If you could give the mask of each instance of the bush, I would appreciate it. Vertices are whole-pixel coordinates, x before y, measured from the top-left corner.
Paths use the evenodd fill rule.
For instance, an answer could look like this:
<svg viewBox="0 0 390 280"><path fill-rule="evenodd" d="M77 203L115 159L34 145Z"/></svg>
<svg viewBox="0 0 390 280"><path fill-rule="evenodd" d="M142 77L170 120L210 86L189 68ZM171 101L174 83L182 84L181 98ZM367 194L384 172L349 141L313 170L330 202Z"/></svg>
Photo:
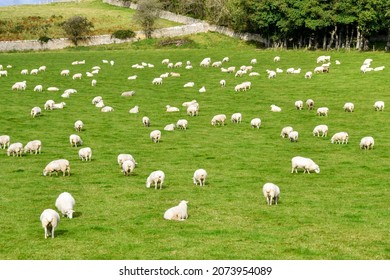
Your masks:
<svg viewBox="0 0 390 280"><path fill-rule="evenodd" d="M134 38L135 36L135 32L131 30L118 30L114 32L111 37L113 38L125 40L124 39Z"/></svg>
<svg viewBox="0 0 390 280"><path fill-rule="evenodd" d="M86 17L80 16L74 16L70 18L67 21L63 22L62 27L65 32L70 40L77 46L78 41L83 40L85 39L87 35L91 32L91 30L93 27L93 23L89 21Z"/></svg>
<svg viewBox="0 0 390 280"><path fill-rule="evenodd" d="M51 39L52 41L52 38L45 36L40 36L38 39L38 40L41 44L46 43L48 43Z"/></svg>

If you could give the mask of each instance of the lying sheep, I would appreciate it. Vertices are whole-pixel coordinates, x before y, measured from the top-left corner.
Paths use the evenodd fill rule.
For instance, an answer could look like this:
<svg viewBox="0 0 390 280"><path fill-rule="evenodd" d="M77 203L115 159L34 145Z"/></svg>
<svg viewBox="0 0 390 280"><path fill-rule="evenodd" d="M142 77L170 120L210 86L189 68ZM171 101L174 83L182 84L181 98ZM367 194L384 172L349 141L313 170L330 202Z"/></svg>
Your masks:
<svg viewBox="0 0 390 280"><path fill-rule="evenodd" d="M100 96L97 96L92 99L92 104L95 105L104 99Z"/></svg>
<svg viewBox="0 0 390 280"><path fill-rule="evenodd" d="M207 91L206 90L205 86L202 86L198 91L199 93L203 93Z"/></svg>
<svg viewBox="0 0 390 280"><path fill-rule="evenodd" d="M319 137L321 133L321 137L327 137L328 130L328 126L326 125L317 125L313 130L313 136L317 136Z"/></svg>
<svg viewBox="0 0 390 280"><path fill-rule="evenodd" d="M51 109L53 110L54 109L63 109L66 105L66 103L64 102L59 102L61 103L56 103L52 105Z"/></svg>
<svg viewBox="0 0 390 280"><path fill-rule="evenodd" d="M216 124L222 125L223 126L226 119L226 115L224 114L218 114L213 117L211 121L211 125L216 126Z"/></svg>
<svg viewBox="0 0 390 280"><path fill-rule="evenodd" d="M55 205L60 213L61 212L63 217L67 217L72 220L74 211L73 209L75 204L76 204L75 200L71 194L67 192L62 192L57 198L55 204Z"/></svg>
<svg viewBox="0 0 390 280"><path fill-rule="evenodd" d="M10 144L10 136L8 135L1 135L0 138L0 148L3 149L8 148Z"/></svg>
<svg viewBox="0 0 390 280"><path fill-rule="evenodd" d="M188 83L184 84L184 87L194 87L195 83L193 82L186 82Z"/></svg>
<svg viewBox="0 0 390 280"><path fill-rule="evenodd" d="M363 137L360 142L360 149L366 149L364 150L373 149L374 145L374 138L370 136L366 136L368 137Z"/></svg>
<svg viewBox="0 0 390 280"><path fill-rule="evenodd" d="M198 182L200 186L204 186L206 183L207 174L206 170L202 169L198 169L194 172L193 179L193 183L197 186Z"/></svg>
<svg viewBox="0 0 390 280"><path fill-rule="evenodd" d="M166 105L166 112L178 112L181 110L179 108L168 105Z"/></svg>
<svg viewBox="0 0 390 280"><path fill-rule="evenodd" d="M297 110L302 110L303 108L303 101L301 100L299 100L295 102L295 106Z"/></svg>
<svg viewBox="0 0 390 280"><path fill-rule="evenodd" d="M282 128L280 135L283 138L285 138L289 136L290 132L294 131L293 130L293 127L289 126Z"/></svg>
<svg viewBox="0 0 390 280"><path fill-rule="evenodd" d="M10 144L7 150L7 154L9 157L12 153L12 156L22 156L23 148L23 144L19 142L14 143Z"/></svg>
<svg viewBox="0 0 390 280"><path fill-rule="evenodd" d="M188 121L184 119L179 119L176 124L176 126L178 129L182 129L186 130L188 127Z"/></svg>
<svg viewBox="0 0 390 280"><path fill-rule="evenodd" d="M39 107L33 107L31 110L30 116L31 115L34 119L36 116L40 116L42 111L41 112L41 108Z"/></svg>
<svg viewBox="0 0 390 280"><path fill-rule="evenodd" d="M57 87L49 87L48 86L47 91L54 92L60 91L59 90L59 88Z"/></svg>
<svg viewBox="0 0 390 280"><path fill-rule="evenodd" d="M265 183L263 186L263 194L266 199L267 205L271 206L274 202L275 205L277 205L280 195L280 188L276 185L272 183Z"/></svg>
<svg viewBox="0 0 390 280"><path fill-rule="evenodd" d="M234 123L241 123L242 119L242 114L240 113L235 113L233 114L232 114L231 118L231 122Z"/></svg>
<svg viewBox="0 0 390 280"><path fill-rule="evenodd" d="M55 210L51 209L45 209L42 213L40 217L41 224L44 229L44 236L46 240L50 235L53 239L54 237L55 228L58 226L60 220L60 216L59 215Z"/></svg>
<svg viewBox="0 0 390 280"><path fill-rule="evenodd" d="M259 118L255 118L253 119L252 119L250 123L252 128L255 128L259 129L261 125L261 119Z"/></svg>
<svg viewBox="0 0 390 280"><path fill-rule="evenodd" d="M135 91L128 91L121 93L121 96L126 97L130 97L134 95L135 93Z"/></svg>
<svg viewBox="0 0 390 280"><path fill-rule="evenodd" d="M149 127L150 125L150 121L149 117L145 116L142 118L142 122L144 126Z"/></svg>
<svg viewBox="0 0 390 280"><path fill-rule="evenodd" d="M83 145L83 142L81 138L79 138L81 137L75 134L71 134L69 138L71 146L73 146L77 147L77 145Z"/></svg>
<svg viewBox="0 0 390 280"><path fill-rule="evenodd" d="M139 112L139 106L137 105L135 106L129 110L129 113L134 114L140 113Z"/></svg>
<svg viewBox="0 0 390 280"><path fill-rule="evenodd" d="M269 107L271 107L271 111L274 112L281 112L282 110L280 107L273 104Z"/></svg>
<svg viewBox="0 0 390 280"><path fill-rule="evenodd" d="M321 107L317 109L317 115L322 116L328 116L329 109L326 107Z"/></svg>
<svg viewBox="0 0 390 280"><path fill-rule="evenodd" d="M292 158L292 169L291 173L295 172L298 173L298 168L300 168L304 170L304 173L306 173L310 174L310 171L315 171L316 173L320 173L320 169L318 165L312 160L310 158L300 157L302 156L297 156Z"/></svg>
<svg viewBox="0 0 390 280"><path fill-rule="evenodd" d="M50 177L53 172L56 172L56 176L58 176L58 172L62 172L64 177L65 176L67 172L69 177L70 175L70 165L68 160L64 159L57 159L59 160L54 160L47 165L44 169L43 171L43 175L46 176L48 173Z"/></svg>
<svg viewBox="0 0 390 280"><path fill-rule="evenodd" d="M151 138L152 142L157 143L160 141L161 137L161 131L159 130L153 130L150 134L150 140Z"/></svg>
<svg viewBox="0 0 390 280"><path fill-rule="evenodd" d="M112 112L115 110L110 106L103 106L105 107L101 108L101 112Z"/></svg>
<svg viewBox="0 0 390 280"><path fill-rule="evenodd" d="M25 153L29 152L30 154L34 153L36 154L41 153L41 150L42 144L40 140L35 140L28 142L24 147L24 153Z"/></svg>
<svg viewBox="0 0 390 280"><path fill-rule="evenodd" d="M332 144L336 143L339 144L348 144L348 140L349 136L347 132L339 132L337 133L336 133L332 136L331 141Z"/></svg>
<svg viewBox="0 0 390 280"><path fill-rule="evenodd" d="M84 123L80 120L78 120L74 123L74 127L77 132L83 131L82 130L84 126Z"/></svg>
<svg viewBox="0 0 390 280"><path fill-rule="evenodd" d="M95 104L95 107L98 108L103 108L105 105L103 100L100 100L99 102Z"/></svg>
<svg viewBox="0 0 390 280"><path fill-rule="evenodd" d="M165 131L174 131L175 127L175 124L167 124L164 128Z"/></svg>
<svg viewBox="0 0 390 280"><path fill-rule="evenodd" d="M291 142L297 142L298 140L298 132L296 131L292 131L288 134L288 138L289 138Z"/></svg>
<svg viewBox="0 0 390 280"><path fill-rule="evenodd" d="M199 105L196 100L192 100L192 101L183 102L182 105L184 107L189 107L190 105L194 105L198 106Z"/></svg>
<svg viewBox="0 0 390 280"><path fill-rule="evenodd" d="M159 170L155 171L153 171L148 177L146 181L146 187L149 188L153 182L156 190L158 187L159 184L160 186L160 190L162 189L163 183L165 179L165 174L163 171Z"/></svg>
<svg viewBox="0 0 390 280"><path fill-rule="evenodd" d="M377 101L374 103L374 107L375 111L383 111L385 106L384 102L382 101Z"/></svg>
<svg viewBox="0 0 390 280"><path fill-rule="evenodd" d="M169 220L175 220L182 221L188 218L187 207L188 201L183 200L178 205L168 209L164 214L164 219Z"/></svg>
<svg viewBox="0 0 390 280"><path fill-rule="evenodd" d="M124 174L125 176L129 176L133 171L135 168L135 164L133 160L125 160L122 164L121 166L122 170L121 170Z"/></svg>
<svg viewBox="0 0 390 280"><path fill-rule="evenodd" d="M348 102L344 104L343 108L345 112L353 112L354 110L354 104L350 102Z"/></svg>
<svg viewBox="0 0 390 280"><path fill-rule="evenodd" d="M84 147L86 148L81 148L78 152L79 157L82 161L86 160L84 161L91 161L92 159L92 151L90 147Z"/></svg>

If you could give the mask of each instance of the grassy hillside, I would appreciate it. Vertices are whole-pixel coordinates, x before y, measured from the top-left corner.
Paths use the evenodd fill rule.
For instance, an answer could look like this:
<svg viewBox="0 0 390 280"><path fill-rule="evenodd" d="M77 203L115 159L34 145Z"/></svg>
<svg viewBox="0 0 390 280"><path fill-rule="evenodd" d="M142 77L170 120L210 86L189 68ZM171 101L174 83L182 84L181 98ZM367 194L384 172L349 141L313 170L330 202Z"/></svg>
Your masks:
<svg viewBox="0 0 390 280"><path fill-rule="evenodd" d="M315 68L316 57L325 53L298 51L261 51L227 38L210 33L192 37L193 42L224 42L212 48L141 49L137 44L131 50L73 49L58 52L1 54L0 64L14 66L8 70L8 77L0 77L0 135L9 134L13 143L39 139L43 142L42 154L8 158L5 150L0 151L0 202L2 209L0 259L281 259L386 259L390 258L388 165L390 141L387 132L389 128L389 111L375 112L373 106L377 99L390 105L388 63L385 53L332 52L327 54L341 61L341 66L332 63L329 74L315 74L311 80L304 79L304 73ZM62 218L54 239L44 240L39 217L44 208L54 208L55 199L63 191L69 191L76 199L74 219ZM233 74L222 73L219 68L200 68L199 62L209 56L213 62L227 56L231 58L223 67L247 65L253 57L259 62L253 67L261 76L235 78ZM85 123L85 130L79 133L85 145L93 149L93 160L85 163L78 159L78 149L69 145L69 135L74 133L73 124L79 118ZM321 174L291 174L291 158L297 155L312 158L321 168ZM42 171L46 164L57 158L67 158L71 165L71 177L43 177ZM182 222L163 220L164 211L184 200L188 200L189 219ZM262 185L271 181L281 188L281 198L277 206L268 207L262 194ZM115 158L121 153L131 153L139 164L128 178L121 173ZM213 115L223 113L229 117L236 112L243 113L243 123L214 127L209 124ZM328 117L320 117L313 111L295 109L294 101L313 98L316 107L328 106L330 110ZM30 109L35 106L42 107L47 99L67 102L63 110L44 111L41 117L30 118ZM162 190L146 189L146 177L157 168L165 171L166 179ZM206 187L195 187L192 182L193 172L200 167L206 169L209 175ZM366 57L373 58L373 66L386 65L385 71L361 74L358 69ZM300 75L278 74L274 80L267 79L265 69L303 68ZM299 132L299 141L293 144L279 136L282 127L290 125ZM181 104L194 98L200 103L200 116L188 117ZM192 61L193 69L169 69L160 62L167 57L173 62ZM102 113L91 104L92 97L101 95L106 105L112 106L115 112ZM331 135L340 131L347 131L351 137L347 145L330 144ZM186 118L190 124L187 130L163 131L164 125ZM374 150L359 150L359 140L366 135L374 136L376 142ZM180 72L181 78L166 78L161 86L152 85L152 79L170 71ZM330 134L325 138L312 137L312 129L319 124L328 124ZM36 68L45 64L48 70L35 76L21 76L20 70ZM101 66L96 88L85 75L94 66ZM60 92L32 92L36 84L60 87ZM149 133L155 129L162 130L162 141L156 145L149 140ZM234 86L243 81L252 81L252 88L245 92L234 92ZM81 80L59 76L62 69L84 74ZM27 90L22 92L10 91L14 82L27 80ZM77 93L66 99L59 97L66 88L77 88ZM250 127L250 119L260 117L263 122L259 130ZM346 113L342 109L345 102L354 102L356 112ZM155 68L135 69L130 66L143 62L154 64ZM167 104L181 108L179 113L167 113L164 108ZM151 119L151 127L143 127L141 120L144 115ZM281 113L269 112L271 103L282 107ZM140 114L132 115L127 112L135 105L140 106ZM132 98L121 97L121 93L130 90L137 92ZM85 59L85 65L71 65L72 61ZM194 81L195 88L183 88L184 83ZM115 60L114 66L102 63L102 59ZM228 81L225 88L218 86L221 79ZM275 55L281 55L280 63L272 62ZM139 76L134 82L126 79L131 75ZM201 94L197 90L204 85L207 91Z"/></svg>

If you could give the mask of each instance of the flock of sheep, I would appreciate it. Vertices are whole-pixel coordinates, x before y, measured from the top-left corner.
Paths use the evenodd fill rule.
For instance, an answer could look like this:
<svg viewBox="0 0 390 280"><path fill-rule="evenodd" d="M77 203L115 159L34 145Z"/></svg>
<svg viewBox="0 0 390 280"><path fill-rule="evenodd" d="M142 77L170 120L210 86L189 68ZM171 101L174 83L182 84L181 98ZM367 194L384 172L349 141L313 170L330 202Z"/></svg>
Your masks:
<svg viewBox="0 0 390 280"><path fill-rule="evenodd" d="M237 71L235 66L224 68L224 64L230 61L227 56L220 61L211 62L211 58L206 58L201 61L198 67L211 67L220 68L223 73L235 73L235 77L254 76L260 76L258 72L253 71L257 60L252 58L249 66L242 65ZM12 143L9 135L0 135L0 147L7 150L7 156L20 156L24 153L41 153L42 144L40 140L29 141L24 147L20 142ZM60 220L59 214L54 209L45 209L41 215L40 219L45 232L45 239L49 236L54 237L54 231ZM291 159L291 173L298 172L298 169L302 169L303 173L320 172L320 168L312 159L298 156ZM55 203L58 210L64 216L73 217L75 201L71 194L65 192L60 194ZM70 162L65 159L56 159L46 165L43 171L44 176L61 173L70 176ZM183 200L177 205L167 210L164 214L164 219L173 220L183 220L188 218L187 206L188 201ZM118 154L117 161L123 174L127 176L133 172L137 164L131 154ZM268 205L277 204L280 197L280 188L272 183L265 183L263 187L263 194ZM165 173L161 170L156 170L151 173L146 180L146 188L152 187L162 189L165 177ZM330 56L320 56L316 61L323 64L315 68L313 72L309 71L305 73L304 78L311 79L314 73L329 73L330 64ZM195 99L181 104L185 107L188 116L193 117L199 115L200 105ZM197 169L192 177L194 185L206 186L207 171L203 169ZM282 128L280 135L283 138L287 138L292 142L297 142L299 133L290 126ZM187 119L180 119L174 124L168 124L164 127L163 131L172 131L176 129L188 129L189 125ZM103 112L113 112L114 108L110 106L105 106L102 96L96 96L91 103ZM174 72L166 72L152 80L152 85L161 86L167 77L180 77L180 73ZM331 143L348 144L348 132L337 132L331 138ZM92 149L88 147L83 147L78 150L79 159L83 161L92 161ZM57 103L52 100L47 100L43 106L45 110L52 110L63 109L66 105L65 101ZM224 126L227 119L226 114L217 114L211 118L210 125L215 126ZM302 110L305 104L308 110L313 110L315 106L312 98L305 101L297 100L294 105L297 110ZM322 137L327 137L328 131L328 125L322 124L313 128L313 136ZM361 72L365 73L369 71L380 71L385 70L383 66L371 68L372 59L366 59L361 68ZM361 139L360 149L374 149L374 137L368 136ZM71 134L69 138L70 146L75 147L85 145L78 134ZM234 86L234 92L251 90L252 86L251 81L245 81ZM155 143L161 142L162 131L157 129L150 132L150 140ZM26 81L15 82L11 87L11 91L25 91L27 87ZM161 63L169 68L179 69L184 66L182 62L171 63L169 59L164 59ZM30 71L23 69L20 75L35 75L46 70L45 65ZM277 67L276 70L266 70L269 79L276 78L277 74L285 72ZM261 128L261 120L258 116L250 120L251 127L257 129ZM242 123L242 114L238 112L231 115L231 123ZM77 133L83 132L84 124L82 120L77 120L73 126ZM32 118L39 117L42 113L40 106L34 106L30 114ZM328 116L330 110L326 107L318 107L317 116ZM95 65L90 72L86 72L86 77L92 77L99 73L100 67ZM78 91L74 89L67 89L60 97L69 98ZM374 105L375 111L384 111L384 101L376 101ZM354 112L354 104L348 101L343 108L345 112ZM132 65L132 68L153 68L154 64L146 63ZM288 68L285 73L294 75L301 73L301 69ZM166 104L166 112L180 112L179 108ZM148 116L142 116L142 123L145 127L149 127L151 122ZM270 105L271 111L277 113L282 111L281 107L273 104ZM135 106L129 110L129 114L138 114L140 110L139 106ZM70 69L65 69L60 72L60 76L70 76ZM73 80L82 79L83 73L77 73L72 76ZM121 96L134 96L134 91L122 92ZM43 85L35 85L34 91L39 92L43 91ZM0 65L1 76L8 76L8 72ZM184 84L184 87L194 87L195 83L191 81ZM188 60L184 69L192 69L193 65ZM219 84L222 88L227 86L226 80L221 80ZM58 87L48 87L47 91L59 91ZM206 93L206 87L202 86L197 92ZM128 80L136 80L138 75L128 76ZM85 64L85 61L72 62L72 65ZM92 79L91 86L97 86L97 79ZM280 62L280 57L273 58L275 63ZM110 61L112 67L115 61ZM341 63L336 60L336 65ZM109 62L103 59L103 63Z"/></svg>

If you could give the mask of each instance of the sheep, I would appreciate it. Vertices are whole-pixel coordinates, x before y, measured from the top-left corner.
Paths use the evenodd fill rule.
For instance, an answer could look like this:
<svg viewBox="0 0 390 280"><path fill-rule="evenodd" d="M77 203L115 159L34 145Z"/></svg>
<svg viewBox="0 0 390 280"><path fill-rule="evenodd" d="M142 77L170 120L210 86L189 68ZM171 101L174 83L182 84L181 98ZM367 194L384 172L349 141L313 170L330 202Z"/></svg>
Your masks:
<svg viewBox="0 0 390 280"><path fill-rule="evenodd" d="M18 82L14 83L12 87L10 88L13 90L25 90L27 85L26 82L27 81L21 81L23 82Z"/></svg>
<svg viewBox="0 0 390 280"><path fill-rule="evenodd" d="M83 145L83 142L81 138L79 138L81 137L75 134L71 134L69 138L70 144L72 146L78 147L76 146L79 145Z"/></svg>
<svg viewBox="0 0 390 280"><path fill-rule="evenodd" d="M146 188L150 188L150 187L153 182L156 190L158 188L158 184L160 186L160 190L162 189L163 183L165 179L165 174L163 171L159 170L155 171L153 171L148 177L146 181Z"/></svg>
<svg viewBox="0 0 390 280"><path fill-rule="evenodd" d="M299 156L295 156L297 157L293 157L291 161L292 163L292 169L291 173L294 173L294 170L297 174L298 172L298 168L301 168L305 171L302 173L306 173L310 174L310 171L313 171L317 173L317 174L320 173L320 169L319 167L312 159Z"/></svg>
<svg viewBox="0 0 390 280"><path fill-rule="evenodd" d="M150 121L149 117L145 116L142 118L142 122L144 126L149 127L150 125Z"/></svg>
<svg viewBox="0 0 390 280"><path fill-rule="evenodd" d="M341 63L339 60L335 60L335 64L338 65L342 64Z"/></svg>
<svg viewBox="0 0 390 280"><path fill-rule="evenodd" d="M73 80L77 79L81 79L82 77L82 73L77 73L73 75L72 78Z"/></svg>
<svg viewBox="0 0 390 280"><path fill-rule="evenodd" d="M295 74L300 74L301 70L301 68L297 68L299 69L294 69L292 73Z"/></svg>
<svg viewBox="0 0 390 280"><path fill-rule="evenodd" d="M100 100L99 102L95 104L95 107L99 108L103 108L105 105L103 100Z"/></svg>
<svg viewBox="0 0 390 280"><path fill-rule="evenodd" d="M313 74L311 71L309 71L305 73L305 78L307 79L311 79Z"/></svg>
<svg viewBox="0 0 390 280"><path fill-rule="evenodd" d="M30 75L37 75L38 73L38 69L33 69L30 71Z"/></svg>
<svg viewBox="0 0 390 280"><path fill-rule="evenodd" d="M289 126L282 128L280 135L283 138L289 137L290 132L294 131L292 130L294 129L290 126Z"/></svg>
<svg viewBox="0 0 390 280"><path fill-rule="evenodd" d="M47 91L54 92L60 91L59 90L59 88L57 87L49 87L48 86Z"/></svg>
<svg viewBox="0 0 390 280"><path fill-rule="evenodd" d="M153 130L150 134L150 139L153 140L151 141L155 143L160 142L161 136L161 131L159 130Z"/></svg>
<svg viewBox="0 0 390 280"><path fill-rule="evenodd" d="M35 92L42 92L43 90L43 86L41 85L36 85L33 90Z"/></svg>
<svg viewBox="0 0 390 280"><path fill-rule="evenodd" d="M63 109L66 105L66 103L64 102L59 102L61 103L57 103L53 104L51 109L53 110L54 109Z"/></svg>
<svg viewBox="0 0 390 280"><path fill-rule="evenodd" d="M329 109L326 107L321 107L317 109L317 115L322 116L328 116Z"/></svg>
<svg viewBox="0 0 390 280"><path fill-rule="evenodd" d="M289 140L290 138L290 142L297 142L298 140L298 132L296 131L291 131L288 135Z"/></svg>
<svg viewBox="0 0 390 280"><path fill-rule="evenodd" d="M39 72L45 72L47 67L45 66L40 66L38 69Z"/></svg>
<svg viewBox="0 0 390 280"><path fill-rule="evenodd" d="M14 143L10 144L7 150L7 154L9 157L12 153L12 156L22 156L23 148L23 144L19 142Z"/></svg>
<svg viewBox="0 0 390 280"><path fill-rule="evenodd" d="M179 119L176 124L176 126L178 129L182 129L186 130L188 126L188 121L184 119Z"/></svg>
<svg viewBox="0 0 390 280"><path fill-rule="evenodd" d="M236 72L235 71L236 67L235 66L231 66L227 68L227 72L230 73Z"/></svg>
<svg viewBox="0 0 390 280"><path fill-rule="evenodd" d="M10 144L10 136L8 135L1 135L0 138L0 147L1 149L5 149L6 147L8 148Z"/></svg>
<svg viewBox="0 0 390 280"><path fill-rule="evenodd" d="M297 110L302 110L303 108L303 101L301 100L299 100L294 103L296 104L294 104Z"/></svg>
<svg viewBox="0 0 390 280"><path fill-rule="evenodd" d="M176 62L174 65L175 68L179 68L183 66L181 65L184 63L180 62Z"/></svg>
<svg viewBox="0 0 390 280"><path fill-rule="evenodd" d="M101 112L113 112L114 111L113 107L109 106L103 106L105 107L101 108Z"/></svg>
<svg viewBox="0 0 390 280"><path fill-rule="evenodd" d="M250 75L248 76L252 76L250 77L255 76L259 76L261 75L257 72L252 72L248 74Z"/></svg>
<svg viewBox="0 0 390 280"><path fill-rule="evenodd" d="M271 70L268 70L268 79L276 78L276 72Z"/></svg>
<svg viewBox="0 0 390 280"><path fill-rule="evenodd" d="M64 89L64 94L70 94L68 95L72 94L77 93L77 90L75 89L66 89L65 91Z"/></svg>
<svg viewBox="0 0 390 280"><path fill-rule="evenodd" d="M205 58L201 61L200 66L203 67L209 67L211 62L211 58Z"/></svg>
<svg viewBox="0 0 390 280"><path fill-rule="evenodd" d="M74 124L74 127L77 132L79 132L83 129L84 125L84 124L81 120L77 120Z"/></svg>
<svg viewBox="0 0 390 280"><path fill-rule="evenodd" d="M131 75L133 76L129 76L128 79L129 80L136 80L137 79L137 75Z"/></svg>
<svg viewBox="0 0 390 280"><path fill-rule="evenodd" d="M384 102L382 101L377 101L374 103L374 107L375 111L383 111L385 106Z"/></svg>
<svg viewBox="0 0 390 280"><path fill-rule="evenodd" d="M275 205L277 205L280 195L280 188L276 185L272 183L265 183L263 186L263 194L266 199L267 205L271 206L274 202Z"/></svg>
<svg viewBox="0 0 390 280"><path fill-rule="evenodd" d="M178 205L170 208L164 213L164 219L169 220L175 220L182 221L188 218L187 206L188 202L189 201L182 200Z"/></svg>
<svg viewBox="0 0 390 280"><path fill-rule="evenodd" d="M45 104L44 105L44 109L46 110L50 110L48 109L52 110L53 109L53 105L56 103L52 100L47 100Z"/></svg>
<svg viewBox="0 0 390 280"><path fill-rule="evenodd" d="M172 77L179 77L182 75L180 73L172 72L171 72L168 74Z"/></svg>
<svg viewBox="0 0 390 280"><path fill-rule="evenodd" d="M92 159L92 151L90 147L84 147L86 148L81 148L78 152L79 157L82 161L86 160L84 161L91 161Z"/></svg>
<svg viewBox="0 0 390 280"><path fill-rule="evenodd" d="M187 107L187 114L191 116L195 116L199 115L199 106L195 104L194 106L194 104Z"/></svg>
<svg viewBox="0 0 390 280"><path fill-rule="evenodd" d="M73 217L74 211L73 209L76 202L74 198L71 194L67 192L63 192L58 196L56 200L55 205L57 207L58 211L62 213L62 217L67 217L70 219L74 218Z"/></svg>
<svg viewBox="0 0 390 280"><path fill-rule="evenodd" d="M336 133L332 136L331 141L332 144L336 143L339 144L348 144L348 140L349 136L347 132L339 132L337 133Z"/></svg>
<svg viewBox="0 0 390 280"><path fill-rule="evenodd" d="M6 70L0 70L0 77L3 76L8 76L8 71Z"/></svg>
<svg viewBox="0 0 390 280"><path fill-rule="evenodd" d="M280 56L275 56L273 60L275 62L279 62L280 60Z"/></svg>
<svg viewBox="0 0 390 280"><path fill-rule="evenodd" d="M224 57L222 60L222 62L229 62L230 58L229 60L229 57Z"/></svg>
<svg viewBox="0 0 390 280"><path fill-rule="evenodd" d="M169 68L173 68L174 66L175 65L171 62L169 63L168 63L167 67Z"/></svg>
<svg viewBox="0 0 390 280"><path fill-rule="evenodd" d="M96 86L97 84L97 80L95 79L94 78L91 82L91 86Z"/></svg>
<svg viewBox="0 0 390 280"><path fill-rule="evenodd" d="M35 153L36 154L41 153L41 150L42 144L40 140L35 140L28 142L24 147L24 153L30 152L28 153L32 154L34 151Z"/></svg>
<svg viewBox="0 0 390 280"><path fill-rule="evenodd" d="M179 112L180 111L179 108L170 106L171 105L166 105L166 112Z"/></svg>
<svg viewBox="0 0 390 280"><path fill-rule="evenodd" d="M213 62L211 66L214 67L221 67L222 65L222 61L215 61L217 62Z"/></svg>
<svg viewBox="0 0 390 280"><path fill-rule="evenodd" d="M129 176L134 171L135 167L135 163L131 160L125 160L122 164L121 166L122 170L121 170L124 174L125 176Z"/></svg>
<svg viewBox="0 0 390 280"><path fill-rule="evenodd" d="M60 216L59 215L55 210L51 209L46 209L41 213L40 218L40 219L43 229L44 227L44 236L46 240L50 235L53 239L55 230L58 225L60 220Z"/></svg>
<svg viewBox="0 0 390 280"><path fill-rule="evenodd" d="M174 131L175 127L175 124L171 123L173 124L167 124L164 128L165 131Z"/></svg>
<svg viewBox="0 0 390 280"><path fill-rule="evenodd" d="M21 75L27 75L28 73L28 69L22 69L21 71Z"/></svg>
<svg viewBox="0 0 390 280"><path fill-rule="evenodd" d="M65 176L67 172L69 177L70 175L70 164L68 160L64 159L57 159L59 160L54 160L52 161L44 168L43 173L44 176L47 176L48 173L50 177L52 174L52 172L56 172L56 176L58 176L58 172L62 172L64 177Z"/></svg>
<svg viewBox="0 0 390 280"><path fill-rule="evenodd" d="M384 70L385 66L378 66L380 67L376 67L375 66L374 71L380 71Z"/></svg>
<svg viewBox="0 0 390 280"><path fill-rule="evenodd" d="M307 99L306 102L307 109L310 110L314 109L314 101L311 99Z"/></svg>
<svg viewBox="0 0 390 280"><path fill-rule="evenodd" d="M161 63L164 64L168 65L166 64L168 64L170 60L168 59L163 59Z"/></svg>
<svg viewBox="0 0 390 280"><path fill-rule="evenodd" d="M135 93L135 91L128 91L121 93L121 96L128 97L130 97L134 95Z"/></svg>
<svg viewBox="0 0 390 280"><path fill-rule="evenodd" d="M319 66L315 67L313 72L316 73L323 73L324 71L324 67L322 66Z"/></svg>
<svg viewBox="0 0 390 280"><path fill-rule="evenodd" d="M224 126L224 123L226 119L226 115L224 114L218 114L213 117L211 121L211 125L216 126L216 124L218 124Z"/></svg>
<svg viewBox="0 0 390 280"><path fill-rule="evenodd" d="M321 55L323 56L319 56L317 59L317 63L325 63L325 62L330 60L330 56Z"/></svg>
<svg viewBox="0 0 390 280"><path fill-rule="evenodd" d="M37 107L33 107L31 110L30 116L31 115L34 119L36 116L40 116L42 111L41 108L36 106Z"/></svg>
<svg viewBox="0 0 390 280"><path fill-rule="evenodd" d="M90 72L87 71L86 74L87 77L93 77L94 75Z"/></svg>
<svg viewBox="0 0 390 280"><path fill-rule="evenodd" d="M364 150L373 149L374 145L374 138L370 136L365 136L367 137L363 137L360 142L360 149L366 149Z"/></svg>
<svg viewBox="0 0 390 280"><path fill-rule="evenodd" d="M343 108L345 112L353 112L354 110L354 104L350 102L348 102L344 104Z"/></svg>
<svg viewBox="0 0 390 280"><path fill-rule="evenodd" d="M163 81L163 78L159 77L155 78L154 78L152 82L152 84L157 85L162 85Z"/></svg>
<svg viewBox="0 0 390 280"><path fill-rule="evenodd" d="M184 87L194 87L195 83L193 82L186 82L188 83L184 84Z"/></svg>
<svg viewBox="0 0 390 280"><path fill-rule="evenodd" d="M139 112L139 106L137 105L135 106L129 110L129 113L134 114L140 113Z"/></svg>
<svg viewBox="0 0 390 280"><path fill-rule="evenodd" d="M370 58L368 58L364 60L363 65L365 65L370 66L372 61L374 60Z"/></svg>
<svg viewBox="0 0 390 280"><path fill-rule="evenodd" d="M292 66L290 69L289 67L286 71L287 74L292 74L294 72L294 68Z"/></svg>
<svg viewBox="0 0 390 280"><path fill-rule="evenodd" d="M328 130L328 126L326 125L317 125L313 130L313 136L315 136L319 137L321 133L321 137L327 137Z"/></svg>
<svg viewBox="0 0 390 280"><path fill-rule="evenodd" d="M233 114L232 114L231 118L231 122L234 123L241 123L242 119L242 114L240 113L235 113Z"/></svg>
<svg viewBox="0 0 390 280"><path fill-rule="evenodd" d="M252 119L250 123L252 128L255 128L259 129L261 125L261 119L259 118L255 118L253 119Z"/></svg>
<svg viewBox="0 0 390 280"><path fill-rule="evenodd" d="M278 73L283 73L283 70L279 68L276 68L275 72Z"/></svg>
<svg viewBox="0 0 390 280"><path fill-rule="evenodd" d="M271 107L271 111L274 112L281 112L282 110L280 107L273 104L269 107Z"/></svg>
<svg viewBox="0 0 390 280"><path fill-rule="evenodd" d="M193 183L197 186L198 182L200 186L204 186L206 183L207 173L205 169L198 169L194 172L193 179Z"/></svg>
<svg viewBox="0 0 390 280"><path fill-rule="evenodd" d="M222 81L221 79L219 83L221 87L225 87L226 85L226 80L222 79Z"/></svg>
<svg viewBox="0 0 390 280"><path fill-rule="evenodd" d="M92 99L92 104L95 105L104 99L100 96L97 96Z"/></svg>
<svg viewBox="0 0 390 280"><path fill-rule="evenodd" d="M61 71L60 74L62 76L69 76L70 72L70 70L66 69L65 69Z"/></svg>
<svg viewBox="0 0 390 280"><path fill-rule="evenodd" d="M197 92L202 93L206 92L206 90L205 86L202 86L199 90L199 91Z"/></svg>
<svg viewBox="0 0 390 280"><path fill-rule="evenodd" d="M192 101L187 101L182 103L182 106L185 107L189 107L190 105L194 105L194 104L198 106L198 104L196 100L190 100Z"/></svg>

